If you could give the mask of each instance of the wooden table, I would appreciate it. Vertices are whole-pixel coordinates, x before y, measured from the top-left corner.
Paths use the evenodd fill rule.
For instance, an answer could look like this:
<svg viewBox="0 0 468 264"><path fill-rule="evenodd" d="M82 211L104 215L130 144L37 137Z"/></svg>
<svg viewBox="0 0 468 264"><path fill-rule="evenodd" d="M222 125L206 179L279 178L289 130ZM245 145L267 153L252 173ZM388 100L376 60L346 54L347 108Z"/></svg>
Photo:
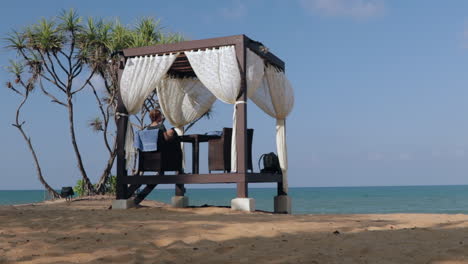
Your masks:
<svg viewBox="0 0 468 264"><path fill-rule="evenodd" d="M216 139L221 137L219 136L212 135L198 134L188 134L190 135L185 135L178 137L180 138L182 142L191 143L192 143L192 174L199 174L199 143L202 142L207 142L211 139Z"/></svg>

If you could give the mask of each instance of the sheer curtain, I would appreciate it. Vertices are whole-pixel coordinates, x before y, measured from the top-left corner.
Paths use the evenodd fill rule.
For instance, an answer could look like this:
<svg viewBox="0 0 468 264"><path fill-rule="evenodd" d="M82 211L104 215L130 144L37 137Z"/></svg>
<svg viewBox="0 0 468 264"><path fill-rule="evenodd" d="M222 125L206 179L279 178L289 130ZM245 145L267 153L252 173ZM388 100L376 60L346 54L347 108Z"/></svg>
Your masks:
<svg viewBox="0 0 468 264"><path fill-rule="evenodd" d="M125 68L123 72L120 87L120 91L123 102L127 110L129 115L136 114L141 108L145 100L156 87L156 85L172 65L178 54L168 54L170 55L154 56L147 56L131 58L127 60ZM127 168L130 168L135 151L133 144L133 132L130 120L128 123L125 142L125 149L127 165Z"/></svg>
<svg viewBox="0 0 468 264"><path fill-rule="evenodd" d="M162 112L169 122L176 128L181 128L197 119L207 112L215 101L216 97L196 78L185 78L181 79L171 78L163 78L157 86L158 97Z"/></svg>
<svg viewBox="0 0 468 264"><path fill-rule="evenodd" d="M288 168L286 134L285 120L293 108L294 102L294 96L292 87L285 74L274 66L269 65L264 68L263 77L259 77L261 81L256 80L256 82L260 83L258 88L253 91L250 95L250 99L266 113L276 119L276 139L278 156L283 175L283 190L286 194L288 190L287 172ZM258 56L252 52L246 54L252 57Z"/></svg>
<svg viewBox="0 0 468 264"><path fill-rule="evenodd" d="M247 102L237 101L240 90L240 82L241 78L238 65L234 46L225 46L218 48L185 52L188 59L194 71L198 78L187 78L183 79L163 78L173 63L178 54L174 54L159 56L148 56L128 59L122 77L120 90L123 101L130 115L136 114L141 108L147 96L155 89L157 90L162 112L171 124L175 126L179 134L183 134L183 126L197 119L209 109L217 98L228 104L234 104L233 131L231 154L231 167L233 171L237 171L236 130L235 108L237 104ZM291 85L282 71L270 65L265 66L263 59L247 48L246 63L247 91L248 97L265 112L277 120L276 131L277 152L283 173L283 179L284 191L287 192L287 172L288 166L287 157L285 120L293 108L294 102L294 95ZM126 153L127 165L131 164L134 152L133 143L133 133L130 123L127 129L125 149Z"/></svg>
<svg viewBox="0 0 468 264"><path fill-rule="evenodd" d="M199 118L209 110L217 98L196 78L163 78L157 86L157 90L160 107L162 112L167 119L175 128L178 135L184 135L184 126L194 121ZM181 145L182 151L184 154L184 147L182 142ZM184 156L184 162L185 160L185 153Z"/></svg>
<svg viewBox="0 0 468 264"><path fill-rule="evenodd" d="M203 84L215 97L228 104L234 104L232 145L231 150L231 171L237 171L237 162L236 139L235 130L236 132L236 116L235 111L237 103L246 103L244 102L236 102L240 91L240 82L241 78L236 56L235 48L232 44L231 46L224 46L217 49L215 48L211 49L185 52L186 55L196 75Z"/></svg>

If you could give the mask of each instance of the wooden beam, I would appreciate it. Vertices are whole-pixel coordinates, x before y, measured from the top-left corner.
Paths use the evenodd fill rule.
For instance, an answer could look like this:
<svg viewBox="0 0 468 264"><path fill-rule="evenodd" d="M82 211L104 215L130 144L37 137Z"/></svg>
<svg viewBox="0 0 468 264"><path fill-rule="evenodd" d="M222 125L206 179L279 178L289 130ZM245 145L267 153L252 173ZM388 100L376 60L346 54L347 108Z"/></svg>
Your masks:
<svg viewBox="0 0 468 264"><path fill-rule="evenodd" d="M134 185L130 185L127 190L127 199L131 197L137 189L138 189L143 185L141 184L136 184Z"/></svg>
<svg viewBox="0 0 468 264"><path fill-rule="evenodd" d="M267 173L247 173L247 182L252 183L272 182L282 182L282 176L281 174Z"/></svg>
<svg viewBox="0 0 468 264"><path fill-rule="evenodd" d="M211 48L229 45L234 45L238 43L244 39L244 35L235 35L226 37L214 38L198 40L186 41L177 43L165 44L150 46L134 48L124 49L123 52L126 57L130 57L150 55L161 55L161 54L178 52L191 50Z"/></svg>
<svg viewBox="0 0 468 264"><path fill-rule="evenodd" d="M254 52L265 60L269 63L283 70L284 72L285 68L285 63L280 59L272 53L268 51L264 45L259 42L255 41L249 39L248 48L252 51Z"/></svg>
<svg viewBox="0 0 468 264"><path fill-rule="evenodd" d="M182 174L176 175L152 176L130 177L126 177L125 182L127 184L181 184L204 183L236 183L238 180L238 174L234 173L227 173L223 174Z"/></svg>
<svg viewBox="0 0 468 264"><path fill-rule="evenodd" d="M133 185L152 184L190 184L199 183L203 184L214 183L238 183L240 177L239 173L222 173L218 174L190 174L168 175L156 175L134 176L125 177L124 183ZM282 174L264 173L247 173L245 176L247 182L251 183L274 182L282 182Z"/></svg>
<svg viewBox="0 0 468 264"><path fill-rule="evenodd" d="M175 195L178 196L184 196L184 195L186 191L185 186L184 188L184 184L176 184L175 191Z"/></svg>
<svg viewBox="0 0 468 264"><path fill-rule="evenodd" d="M271 52L265 50L265 46L261 43L253 40L244 35L236 35L224 37L197 40L187 41L177 43L165 44L134 48L124 49L123 52L125 57L130 57L152 55L159 55L167 53L181 52L185 51L210 48L215 48L228 45L237 45L246 41L245 45L268 62L278 67L283 70L285 69L285 63ZM182 54L176 59L176 63L180 58L184 60L187 58Z"/></svg>
<svg viewBox="0 0 468 264"><path fill-rule="evenodd" d="M192 67L189 65L185 66L183 65L181 66L173 66L172 65L171 70L178 71L193 71Z"/></svg>
<svg viewBox="0 0 468 264"><path fill-rule="evenodd" d="M146 197L157 185L158 184L148 184L137 196L136 198L135 196L134 203L137 205L143 201Z"/></svg>

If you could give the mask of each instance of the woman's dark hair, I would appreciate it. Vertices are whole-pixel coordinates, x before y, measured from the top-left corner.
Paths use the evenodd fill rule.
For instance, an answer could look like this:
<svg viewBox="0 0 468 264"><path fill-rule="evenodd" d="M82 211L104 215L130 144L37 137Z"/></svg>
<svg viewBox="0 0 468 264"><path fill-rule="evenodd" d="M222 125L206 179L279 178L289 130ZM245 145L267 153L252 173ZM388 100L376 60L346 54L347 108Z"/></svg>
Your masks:
<svg viewBox="0 0 468 264"><path fill-rule="evenodd" d="M152 122L158 121L159 118L160 120L161 115L161 111L160 111L156 109L152 109L149 114L150 118Z"/></svg>

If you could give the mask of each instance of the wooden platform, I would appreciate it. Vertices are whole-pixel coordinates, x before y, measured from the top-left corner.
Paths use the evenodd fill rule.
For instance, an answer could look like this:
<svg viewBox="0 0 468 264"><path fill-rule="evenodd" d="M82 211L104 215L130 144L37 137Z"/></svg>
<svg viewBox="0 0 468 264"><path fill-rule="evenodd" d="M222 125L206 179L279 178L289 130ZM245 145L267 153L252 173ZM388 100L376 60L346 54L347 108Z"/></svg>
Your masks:
<svg viewBox="0 0 468 264"><path fill-rule="evenodd" d="M244 175L240 173L223 173L219 174L188 174L166 175L155 175L133 176L122 177L122 183L127 184L197 184L220 183L238 183L242 179ZM282 174L260 173L246 173L245 178L247 183L259 183L263 182L270 183L275 183L282 182Z"/></svg>

